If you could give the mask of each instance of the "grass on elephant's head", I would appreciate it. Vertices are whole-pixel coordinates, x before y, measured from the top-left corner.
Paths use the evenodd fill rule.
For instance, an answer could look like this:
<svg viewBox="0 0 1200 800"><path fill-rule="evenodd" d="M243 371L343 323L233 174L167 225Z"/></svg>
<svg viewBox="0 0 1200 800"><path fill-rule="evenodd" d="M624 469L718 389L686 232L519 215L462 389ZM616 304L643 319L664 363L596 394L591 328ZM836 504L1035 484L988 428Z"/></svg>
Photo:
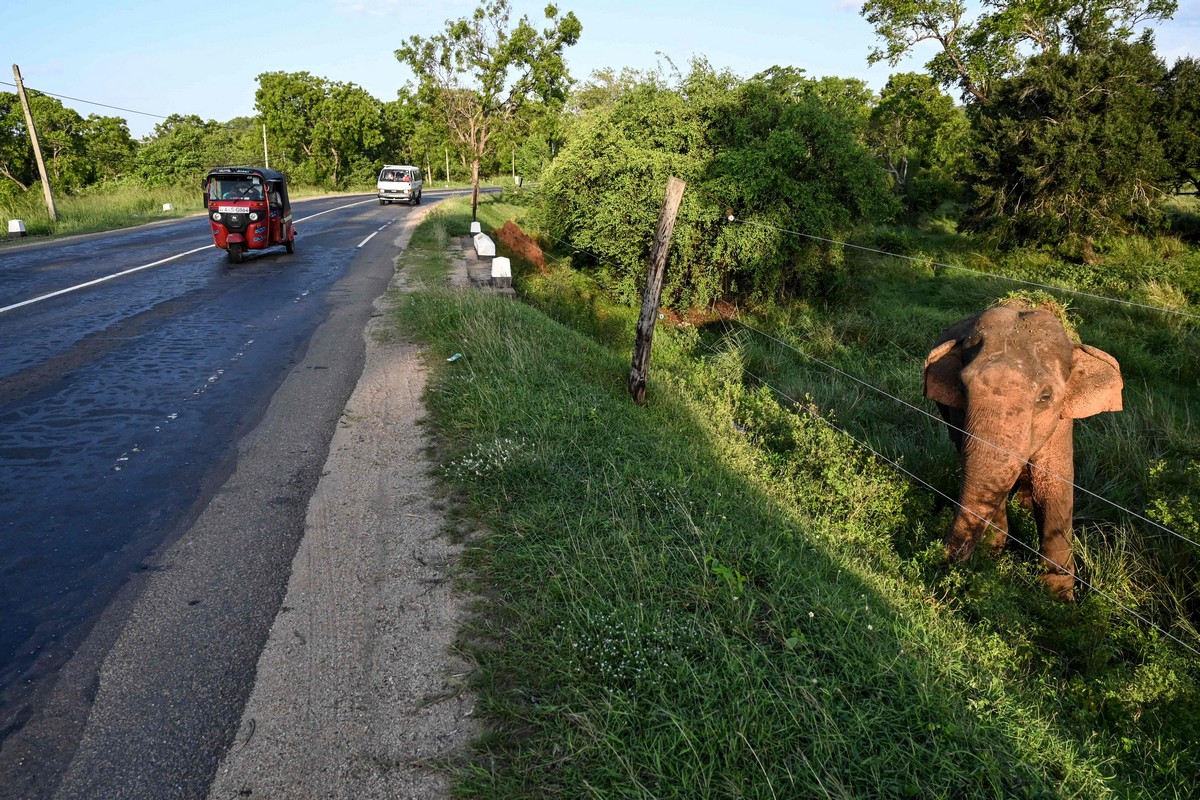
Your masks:
<svg viewBox="0 0 1200 800"><path fill-rule="evenodd" d="M428 283L397 306L397 323L427 343L432 368L427 403L442 455L442 478L466 514L491 531L470 546L466 567L485 602L465 645L477 661L478 710L492 730L456 789L464 796L677 796L1157 796L1185 784L1200 766L1193 744L1198 718L1195 670L1171 646L1101 601L1065 608L1045 598L1029 560L982 558L965 568L946 568L938 541L950 510L822 422L831 412L871 443L896 447L909 468L918 449L953 482L953 450L931 421L888 422L897 414L870 394L824 376L788 347L763 341L747 328L662 329L656 334L647 407L636 408L625 393L635 310L612 305L589 278L560 266L522 276L523 304ZM919 403L921 359L943 321L932 306L915 314L889 308L887 298L923 292L897 284L880 288L880 306L768 308L755 325L853 375L871 375L887 364L883 384ZM804 403L796 410L745 377L753 369L766 373ZM1133 588L1137 565L1127 560L1104 568ZM964 287L963 305L973 305L979 287ZM458 231L461 219L425 222ZM1028 522L1018 519L1014 535L1029 538Z"/></svg>

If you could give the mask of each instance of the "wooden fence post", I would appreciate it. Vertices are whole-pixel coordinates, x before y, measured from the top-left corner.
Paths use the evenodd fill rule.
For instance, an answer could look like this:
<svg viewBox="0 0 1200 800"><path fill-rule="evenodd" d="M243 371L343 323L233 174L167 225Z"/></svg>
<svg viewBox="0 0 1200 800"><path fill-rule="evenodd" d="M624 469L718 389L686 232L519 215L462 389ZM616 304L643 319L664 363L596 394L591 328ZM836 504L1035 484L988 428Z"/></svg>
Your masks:
<svg viewBox="0 0 1200 800"><path fill-rule="evenodd" d="M636 335L632 363L628 385L631 396L637 405L644 405L652 340L660 302L665 266L675 221L686 183L672 176L668 181L648 263L648 275Z"/></svg>

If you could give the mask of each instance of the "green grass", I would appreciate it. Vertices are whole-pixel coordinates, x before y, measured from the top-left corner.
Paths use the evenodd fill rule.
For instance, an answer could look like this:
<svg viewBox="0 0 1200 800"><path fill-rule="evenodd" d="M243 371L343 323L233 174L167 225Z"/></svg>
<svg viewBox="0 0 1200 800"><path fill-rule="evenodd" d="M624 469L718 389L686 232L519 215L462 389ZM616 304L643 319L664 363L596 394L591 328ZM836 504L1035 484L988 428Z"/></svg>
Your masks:
<svg viewBox="0 0 1200 800"><path fill-rule="evenodd" d="M1187 797L1196 791L1200 710L1196 660L1098 597L1067 607L1046 599L1028 558L980 559L951 570L942 563L939 538L950 516L931 494L827 427L829 416L881 450L896 448L909 468L953 485L953 457L940 427L927 418L899 419L894 406L806 364L795 352L741 328L658 329L646 408L635 407L625 393L636 310L612 305L590 280L561 263L542 275L518 270L523 303L447 287L439 243L468 229L461 202L430 214L401 264L422 287L399 302L394 323L426 342L431 370L427 403L438 442L443 483L468 527L487 531L470 544L464 570L482 601L462 647L475 659L478 712L490 726L469 766L457 774L456 795L471 798L581 797ZM947 313L972 312L989 291L978 282L881 262L852 305L763 309L755 324L905 398L919 397L920 361ZM1124 529L1103 526L1084 536L1084 562L1122 580L1123 599L1146 603L1132 537L1101 547ZM480 215L487 230L521 209L485 202ZM746 376L752 370L802 402L797 410Z"/></svg>

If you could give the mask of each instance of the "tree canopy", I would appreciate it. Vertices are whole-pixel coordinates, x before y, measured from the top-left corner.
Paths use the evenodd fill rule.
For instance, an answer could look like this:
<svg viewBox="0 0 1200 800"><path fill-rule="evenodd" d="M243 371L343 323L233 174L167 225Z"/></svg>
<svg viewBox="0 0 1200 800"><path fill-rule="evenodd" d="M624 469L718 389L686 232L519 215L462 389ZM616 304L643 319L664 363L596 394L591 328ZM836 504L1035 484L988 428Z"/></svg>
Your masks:
<svg viewBox="0 0 1200 800"><path fill-rule="evenodd" d="M673 238L663 302L677 307L706 304L726 295L769 297L783 293L819 292L836 272L837 249L784 231L795 230L818 237L846 236L860 222L886 220L896 209L886 177L856 138L856 123L835 112L815 86L803 86L776 70L746 81L699 60L677 88L664 86L657 77L624 87L611 105L597 106L578 119L563 149L542 178L542 224L555 235L601 257L593 267L601 281L633 302L637 296L667 176L674 175L689 183Z"/></svg>
<svg viewBox="0 0 1200 800"><path fill-rule="evenodd" d="M969 18L967 0L865 0L861 14L871 23L882 43L867 56L870 63L886 61L893 66L919 42L933 41L941 50L927 65L928 72L944 86L958 86L965 98L987 103L994 81L1018 73L1032 54L1077 53L1100 46L1112 39L1127 40L1134 36L1140 24L1170 18L1177 10L1177 0L985 0L981 13Z"/></svg>
<svg viewBox="0 0 1200 800"><path fill-rule="evenodd" d="M448 21L444 32L427 37L413 35L395 54L397 59L409 65L418 77L427 103L441 115L452 138L470 153L473 191L472 210L474 219L477 207L480 166L498 129L509 123L526 103L535 100L562 107L572 81L563 58L563 50L577 42L583 27L571 11L561 18L556 7L548 4L544 12L550 26L539 33L525 16L510 28L510 0L494 0L479 6L471 17Z"/></svg>

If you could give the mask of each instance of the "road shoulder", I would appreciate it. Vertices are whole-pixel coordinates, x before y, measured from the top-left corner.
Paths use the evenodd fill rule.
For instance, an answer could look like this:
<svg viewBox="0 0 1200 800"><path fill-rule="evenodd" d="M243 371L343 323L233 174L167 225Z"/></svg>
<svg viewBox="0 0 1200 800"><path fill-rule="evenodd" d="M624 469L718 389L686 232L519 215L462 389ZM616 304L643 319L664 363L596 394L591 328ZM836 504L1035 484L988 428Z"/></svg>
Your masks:
<svg viewBox="0 0 1200 800"><path fill-rule="evenodd" d="M464 689L467 667L451 650L469 600L455 590L451 576L460 549L449 541L435 494L427 441L421 424L426 373L419 348L410 342L378 337L383 318L377 314L368 327L365 367L334 435L325 469L307 510L305 532L295 558L286 595L259 661L255 685L229 752L222 759L209 794L211 799L262 797L438 798L448 796L448 776L436 766L460 753L477 732L472 715L473 699ZM391 286L404 291L403 275L399 273ZM380 312L388 304L387 294L375 303ZM406 245L410 227L396 243Z"/></svg>

